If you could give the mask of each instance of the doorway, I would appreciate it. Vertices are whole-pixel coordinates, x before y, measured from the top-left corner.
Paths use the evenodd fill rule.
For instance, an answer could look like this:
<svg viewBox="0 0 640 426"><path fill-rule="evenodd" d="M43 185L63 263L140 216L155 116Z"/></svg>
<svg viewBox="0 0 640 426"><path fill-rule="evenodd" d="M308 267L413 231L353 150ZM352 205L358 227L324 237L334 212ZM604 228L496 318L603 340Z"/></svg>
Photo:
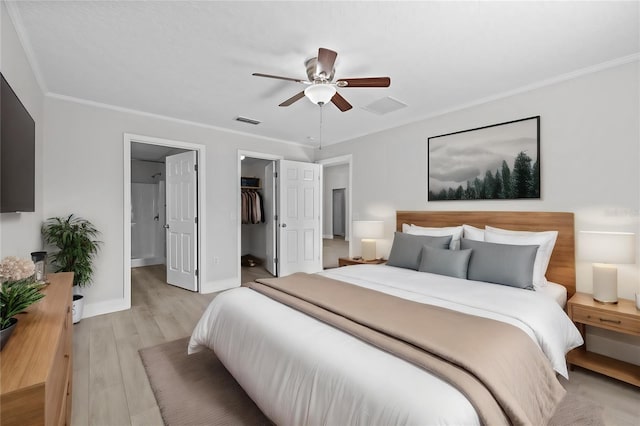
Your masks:
<svg viewBox="0 0 640 426"><path fill-rule="evenodd" d="M283 156L257 152L238 150L237 159L238 211L242 214L238 214L238 270L237 274L241 283L252 281L256 278L270 277L275 276L264 266L268 258L274 258L274 249L268 250L267 244L271 246L272 231L270 229L273 220L273 212L276 200L274 196L267 195L265 204L265 193L275 193L275 188L271 188L270 180L267 176L266 167L273 164L276 160L280 160ZM260 193L263 203L263 211L265 215L265 222L258 224L243 224L243 186L247 186L244 191L251 192L259 181L242 178L259 178ZM261 259L261 264L254 263L252 267L248 262L252 257L242 257L248 254Z"/></svg>
<svg viewBox="0 0 640 426"><path fill-rule="evenodd" d="M267 278L275 276L277 272L274 268L274 262L269 260L275 257L273 239L271 235L274 218L275 192L267 169L272 169L274 160L245 156L241 160L240 194L241 198L241 255L240 259L241 267L241 282L253 281L257 278Z"/></svg>
<svg viewBox="0 0 640 426"><path fill-rule="evenodd" d="M340 188L338 189L333 189L332 198L332 213L333 239L345 239L346 231L346 203L345 196L346 188Z"/></svg>
<svg viewBox="0 0 640 426"><path fill-rule="evenodd" d="M202 237L206 223L204 196L205 147L202 145L138 135L124 134L124 164L132 166L124 168L124 294L127 307L131 307L131 267L145 267L162 268L166 277L166 270L176 259L180 261L180 271L191 270L192 282L187 285L176 285L194 291L200 291L199 278L202 274L201 260L203 253ZM193 167L192 203L190 209L194 222L200 222L192 227L190 253L184 256L171 256L172 249L167 243L167 225L172 222L166 207L168 201L165 196L167 184L171 185L172 177L166 162L168 158L175 162L185 163L181 156L188 157L193 162L197 159L198 168ZM182 259L189 259L188 267ZM181 217L186 217L182 212Z"/></svg>
<svg viewBox="0 0 640 426"><path fill-rule="evenodd" d="M251 176L243 176L243 161L268 160L260 163L260 174L264 169L264 178L261 182L266 209L265 214L266 232L265 236L266 256L264 260L265 268L270 276L284 276L296 272L319 272L322 268L322 221L321 201L322 187L322 169L318 164L285 160L281 156L238 150L238 211L243 213L243 202L242 182L258 182ZM242 259L243 255L243 214L238 216L238 275L242 281L248 278L243 273Z"/></svg>
<svg viewBox="0 0 640 426"><path fill-rule="evenodd" d="M338 267L338 259L342 257L351 257L351 251L350 240L352 216L351 210L352 196L352 173L351 169L352 159L351 155L337 157L321 160L317 163L323 166L323 227L322 234L323 268L326 269Z"/></svg>

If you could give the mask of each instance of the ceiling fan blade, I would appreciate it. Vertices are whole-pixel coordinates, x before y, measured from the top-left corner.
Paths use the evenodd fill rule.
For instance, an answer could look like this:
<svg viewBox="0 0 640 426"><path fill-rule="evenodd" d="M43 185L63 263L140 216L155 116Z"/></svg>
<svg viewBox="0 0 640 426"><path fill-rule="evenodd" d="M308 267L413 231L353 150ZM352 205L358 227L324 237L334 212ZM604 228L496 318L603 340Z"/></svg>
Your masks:
<svg viewBox="0 0 640 426"><path fill-rule="evenodd" d="M332 74L335 62L337 56L337 52L324 48L319 48L318 53L316 71L316 75L320 76L324 75L325 78L329 78Z"/></svg>
<svg viewBox="0 0 640 426"><path fill-rule="evenodd" d="M334 96L332 97L331 102L343 112L347 111L351 109L352 109L352 105L343 97L338 93L336 92Z"/></svg>
<svg viewBox="0 0 640 426"><path fill-rule="evenodd" d="M340 79L335 82L339 87L390 87L390 77L371 77L369 78L362 78L344 79Z"/></svg>
<svg viewBox="0 0 640 426"><path fill-rule="evenodd" d="M297 79L293 78L278 76L260 73L253 73L252 75L254 76L270 78L284 80L296 82L300 83L304 83L307 81L305 80Z"/></svg>
<svg viewBox="0 0 640 426"><path fill-rule="evenodd" d="M279 104L280 107L285 107L290 106L290 105L304 97L305 95L304 91L303 91L299 93Z"/></svg>

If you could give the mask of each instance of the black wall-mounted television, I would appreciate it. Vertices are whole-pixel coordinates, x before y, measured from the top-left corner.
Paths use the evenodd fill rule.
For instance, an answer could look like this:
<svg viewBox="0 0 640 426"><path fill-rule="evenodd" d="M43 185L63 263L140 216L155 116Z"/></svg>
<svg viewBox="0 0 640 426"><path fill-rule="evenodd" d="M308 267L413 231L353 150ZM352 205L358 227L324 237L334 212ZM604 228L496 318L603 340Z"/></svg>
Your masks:
<svg viewBox="0 0 640 426"><path fill-rule="evenodd" d="M0 92L0 213L17 212L35 212L35 122L0 72L1 81Z"/></svg>

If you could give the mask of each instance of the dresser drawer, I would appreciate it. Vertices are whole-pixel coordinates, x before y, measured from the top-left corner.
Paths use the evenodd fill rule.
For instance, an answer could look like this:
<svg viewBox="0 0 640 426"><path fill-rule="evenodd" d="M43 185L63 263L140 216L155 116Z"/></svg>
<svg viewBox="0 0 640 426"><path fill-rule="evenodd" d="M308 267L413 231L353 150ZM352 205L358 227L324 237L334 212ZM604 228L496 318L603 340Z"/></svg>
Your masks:
<svg viewBox="0 0 640 426"><path fill-rule="evenodd" d="M594 309L589 309L578 306L574 306L573 309L572 319L576 322L614 330L640 335L640 319L632 318L623 315L619 315L609 312L601 312Z"/></svg>

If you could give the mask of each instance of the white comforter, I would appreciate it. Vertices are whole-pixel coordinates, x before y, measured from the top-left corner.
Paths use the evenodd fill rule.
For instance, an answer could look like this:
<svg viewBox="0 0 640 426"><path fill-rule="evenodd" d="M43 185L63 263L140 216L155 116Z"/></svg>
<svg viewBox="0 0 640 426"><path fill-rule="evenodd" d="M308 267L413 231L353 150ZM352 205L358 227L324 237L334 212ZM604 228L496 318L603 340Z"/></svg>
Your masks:
<svg viewBox="0 0 640 426"><path fill-rule="evenodd" d="M411 364L247 288L239 288L224 292L214 299L195 328L189 346L190 354L206 347L213 349L221 361L265 414L278 425L324 424L329 425L358 424L368 425L379 424L478 424L479 420L472 406L460 392L438 378ZM542 349L556 371L567 378L564 354L569 350L582 344L582 338L575 327L553 298L536 292L436 275L382 265L358 265L323 271L322 275L412 300L440 306L509 323L525 331Z"/></svg>

